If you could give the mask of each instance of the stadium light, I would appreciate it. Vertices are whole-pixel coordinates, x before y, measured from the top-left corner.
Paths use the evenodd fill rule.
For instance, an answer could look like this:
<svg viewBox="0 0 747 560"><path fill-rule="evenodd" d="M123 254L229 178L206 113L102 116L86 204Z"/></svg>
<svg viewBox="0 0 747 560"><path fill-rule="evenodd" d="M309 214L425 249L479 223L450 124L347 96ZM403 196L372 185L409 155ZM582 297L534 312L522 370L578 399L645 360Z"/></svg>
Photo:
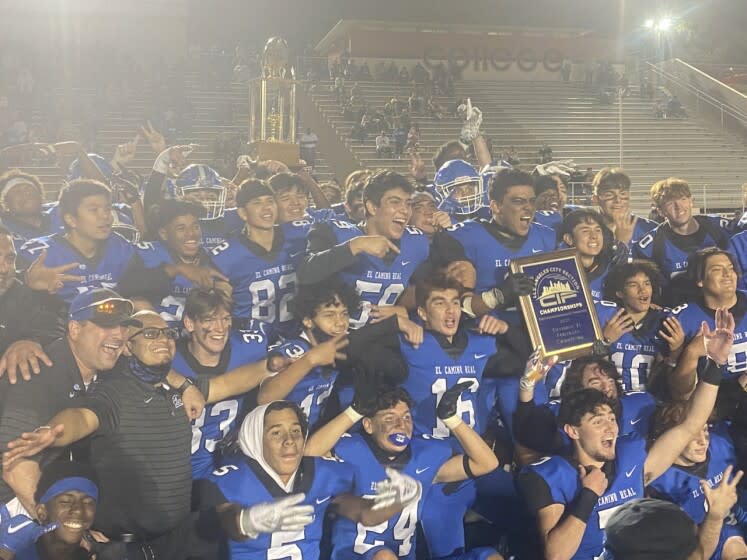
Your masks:
<svg viewBox="0 0 747 560"><path fill-rule="evenodd" d="M646 19L644 23L644 27L648 29L653 29L655 23L653 19Z"/></svg>
<svg viewBox="0 0 747 560"><path fill-rule="evenodd" d="M658 23L658 30L664 32L668 31L672 26L672 20L669 18L661 18Z"/></svg>

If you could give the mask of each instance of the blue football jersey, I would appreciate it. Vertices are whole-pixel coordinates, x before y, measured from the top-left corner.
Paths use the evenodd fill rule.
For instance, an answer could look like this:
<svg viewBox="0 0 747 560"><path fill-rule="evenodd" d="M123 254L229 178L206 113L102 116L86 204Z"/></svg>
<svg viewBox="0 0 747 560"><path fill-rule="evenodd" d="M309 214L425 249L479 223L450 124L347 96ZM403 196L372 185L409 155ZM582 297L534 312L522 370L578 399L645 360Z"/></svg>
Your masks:
<svg viewBox="0 0 747 560"><path fill-rule="evenodd" d="M640 240L660 225L656 222L640 216L635 216L636 220L631 241L627 244L630 249Z"/></svg>
<svg viewBox="0 0 747 560"><path fill-rule="evenodd" d="M180 324L187 296L194 286L190 280L180 274L172 278L169 294L162 299L156 306L156 310L163 319L172 326L176 326ZM161 241L141 242L136 244L136 250L146 268L155 268L171 264L177 264L177 260ZM204 254L205 260L209 262L209 256Z"/></svg>
<svg viewBox="0 0 747 560"><path fill-rule="evenodd" d="M747 290L747 231L742 231L733 236L730 240L728 249L736 258L739 265L739 279L738 288L741 290Z"/></svg>
<svg viewBox="0 0 747 560"><path fill-rule="evenodd" d="M385 546L400 558L411 560L415 558L415 535L416 525L421 518L424 498L440 468L453 454L451 445L444 441L426 436L414 436L407 449L399 455L395 468L417 480L423 485L421 498L387 521L375 526L365 526L340 516L335 522L332 535L333 549L331 560L347 560L361 558L375 547ZM371 440L359 434L345 434L334 447L334 454L354 469L354 494L364 497L373 497L377 482L387 479L385 468L371 448Z"/></svg>
<svg viewBox="0 0 747 560"><path fill-rule="evenodd" d="M339 460L305 457L301 464L302 473L297 473L293 493L305 493L305 498L301 505L310 505L314 507L313 521L302 530L259 534L258 538L239 541L227 540L231 560L318 560L320 556L320 544L326 510L337 495L352 493L354 472L351 466ZM243 508L280 499L288 495L263 472L258 476L255 469L262 469L254 464L254 470L247 459L242 458L231 464L227 464L215 470L208 479L215 484L228 502L239 504Z"/></svg>
<svg viewBox="0 0 747 560"><path fill-rule="evenodd" d="M735 377L747 371L747 293L737 290L737 304L730 309L735 321L734 342L728 359L727 372L727 377ZM685 333L686 344L699 332L702 322L705 321L711 329L715 329L715 311L708 309L702 301L698 301L681 305L671 311L680 322Z"/></svg>
<svg viewBox="0 0 747 560"><path fill-rule="evenodd" d="M53 232L50 217L48 211L42 213L40 226L38 227L16 219L12 214L6 212L1 215L1 222L12 234L14 246L17 252L21 250L22 245L27 241L31 239L48 236Z"/></svg>
<svg viewBox="0 0 747 560"><path fill-rule="evenodd" d="M536 210L534 218L534 222L553 229L554 231L562 225L563 217L558 211Z"/></svg>
<svg viewBox="0 0 747 560"><path fill-rule="evenodd" d="M620 373L624 391L645 391L651 369L657 354L665 354L667 350L666 343L658 335L664 320L671 315L671 311L667 309L656 309L652 308L634 330L624 334L609 346L609 358L615 365ZM600 301L595 304L601 327L617 312L618 308L614 302Z"/></svg>
<svg viewBox="0 0 747 560"><path fill-rule="evenodd" d="M323 412L326 399L330 396L338 375L338 370L328 366L314 368L298 382L285 399L294 402L299 405L306 415L311 430L316 428ZM312 346L303 334L300 337L286 340L270 348L269 351L278 353L292 360L300 359Z"/></svg>
<svg viewBox="0 0 747 560"><path fill-rule="evenodd" d="M272 249L268 252L251 241L242 233L231 237L212 250L212 260L215 265L229 280L233 288L233 297L235 302L234 315L240 319L254 319L284 329L292 327L293 320L290 304L296 292L296 268L304 254L305 238L303 227L291 222L275 228L275 238Z"/></svg>
<svg viewBox="0 0 747 560"><path fill-rule="evenodd" d="M726 428L723 424L715 427L711 430L706 462L688 467L674 465L652 483L649 487L654 490L655 497L668 500L678 505L699 525L704 521L707 511L707 505L700 484L700 480L706 480L711 488L720 485L726 467L736 465L736 457L733 443L728 435ZM732 509L732 513L725 521L725 525L734 525L745 518L745 514L738 502Z"/></svg>
<svg viewBox="0 0 747 560"><path fill-rule="evenodd" d="M407 226L399 243L400 253L383 259L366 254L357 255L355 263L340 272L341 279L349 285L354 286L364 304L357 316L351 312L350 324L352 328L359 328L368 322L370 309L370 305L379 305L383 306L394 305L399 297L408 285L410 279L416 268L428 258L429 248L428 238L419 229ZM338 244L342 244L365 234L359 227L344 221L334 220L329 223Z"/></svg>
<svg viewBox="0 0 747 560"><path fill-rule="evenodd" d="M214 461L214 454L216 446L237 424L242 407L244 396L240 395L233 398L211 404L206 404L200 417L192 422L192 435L191 456L193 479L206 478L217 466ZM186 344L178 344L172 367L176 372L191 379L201 376L214 377L242 366L264 359L267 354L267 340L265 334L259 330L241 330L232 332L221 355L219 365L212 367L200 365L188 350Z"/></svg>
<svg viewBox="0 0 747 560"><path fill-rule="evenodd" d="M66 274L83 276L84 280L78 281L65 282L62 288L57 292L57 296L69 304L76 295L98 288L107 288L115 290L118 281L125 271L135 253L135 246L113 231L108 238L101 243L97 255L90 259L84 256L68 242L62 234L54 234L46 237L29 240L22 247L18 255L30 263L37 259L42 251L47 250L46 267L56 267L72 263L79 263L78 267L70 270Z"/></svg>
<svg viewBox="0 0 747 560"><path fill-rule="evenodd" d="M645 497L644 490L643 469L646 458L645 440L640 437L618 437L616 444L616 459L605 469L609 483L606 491L598 500L589 518L580 544L575 554L571 557L575 560L588 560L598 557L603 550L604 538L604 530L608 521L615 511L627 502ZM533 473L543 480L551 497L552 502L568 507L575 502L582 488L577 466L564 457L558 456L546 457L524 469L523 473Z"/></svg>
<svg viewBox="0 0 747 560"><path fill-rule="evenodd" d="M512 249L487 229L491 222L480 220L478 221L466 221L455 224L446 230L449 235L462 245L466 258L475 266L477 277L475 291L481 293L500 285L508 273L510 261L518 258L555 250L556 244L556 233L551 229L536 223L532 224L526 237L520 247ZM515 323L520 315L515 311L507 313L499 313L500 317Z"/></svg>
<svg viewBox="0 0 747 560"><path fill-rule="evenodd" d="M415 433L445 438L450 436L450 431L436 415L436 408L444 392L456 384L465 381L472 381L472 386L463 392L459 399L457 409L464 422L480 433L486 424L487 418L480 418L478 412L483 409L479 406L477 393L488 358L496 352L496 342L494 337L463 331L468 338L466 346L463 352L457 356L452 357L443 349L434 335L426 329L423 342L417 350L400 335L400 346L402 355L408 365L408 377L402 384L413 400L412 413Z"/></svg>
<svg viewBox="0 0 747 560"><path fill-rule="evenodd" d="M670 279L679 274L684 273L687 269L687 262L690 255L700 249L715 246L725 248L728 242L730 225L728 220L714 216L699 215L694 217L700 226L695 234L684 236L674 234L668 222L662 223L639 240L633 247L633 253L635 257L651 260L656 263L665 279Z"/></svg>

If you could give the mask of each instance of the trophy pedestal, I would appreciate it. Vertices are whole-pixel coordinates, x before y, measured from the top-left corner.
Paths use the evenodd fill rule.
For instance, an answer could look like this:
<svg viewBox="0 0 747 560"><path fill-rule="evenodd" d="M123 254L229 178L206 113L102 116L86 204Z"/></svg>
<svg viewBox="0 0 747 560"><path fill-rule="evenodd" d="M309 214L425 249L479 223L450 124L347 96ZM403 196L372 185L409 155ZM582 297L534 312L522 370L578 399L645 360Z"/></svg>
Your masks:
<svg viewBox="0 0 747 560"><path fill-rule="evenodd" d="M262 141L251 142L249 146L259 160L274 160L279 161L287 165L288 167L297 168L299 164L300 156L300 146L294 143Z"/></svg>

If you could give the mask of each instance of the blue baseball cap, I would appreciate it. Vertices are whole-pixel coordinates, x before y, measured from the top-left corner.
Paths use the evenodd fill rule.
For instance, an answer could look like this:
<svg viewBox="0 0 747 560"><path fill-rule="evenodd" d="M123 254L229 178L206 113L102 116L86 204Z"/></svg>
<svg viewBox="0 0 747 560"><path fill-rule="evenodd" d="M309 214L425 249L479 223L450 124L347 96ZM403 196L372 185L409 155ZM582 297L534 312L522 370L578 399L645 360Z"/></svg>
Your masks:
<svg viewBox="0 0 747 560"><path fill-rule="evenodd" d="M73 300L69 309L68 320L73 321L90 321L99 326L107 328L118 326L131 326L142 327L142 323L138 320L131 317L134 311L134 305L132 301L122 297L114 291L104 288L99 288L77 295Z"/></svg>

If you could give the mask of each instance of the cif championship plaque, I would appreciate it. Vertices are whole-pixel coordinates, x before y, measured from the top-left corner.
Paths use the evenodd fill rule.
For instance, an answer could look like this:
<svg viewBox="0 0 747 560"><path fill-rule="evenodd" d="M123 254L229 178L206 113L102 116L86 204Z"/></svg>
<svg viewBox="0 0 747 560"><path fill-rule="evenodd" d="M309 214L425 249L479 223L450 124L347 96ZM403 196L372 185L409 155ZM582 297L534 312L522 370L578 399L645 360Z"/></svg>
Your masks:
<svg viewBox="0 0 747 560"><path fill-rule="evenodd" d="M511 270L515 273L522 272L536 279L534 291L529 295L520 297L521 306L533 345L541 348L544 356L557 355L560 360L572 359L591 353L593 343L602 337L601 331L583 266L575 248L518 259L511 262Z"/></svg>
<svg viewBox="0 0 747 560"><path fill-rule="evenodd" d="M296 83L293 69L289 65L289 49L286 41L279 37L272 37L265 44L262 61L262 77L250 80L249 135L249 146L255 158L262 160L278 160L291 167L297 167L300 159L300 148L296 141Z"/></svg>

